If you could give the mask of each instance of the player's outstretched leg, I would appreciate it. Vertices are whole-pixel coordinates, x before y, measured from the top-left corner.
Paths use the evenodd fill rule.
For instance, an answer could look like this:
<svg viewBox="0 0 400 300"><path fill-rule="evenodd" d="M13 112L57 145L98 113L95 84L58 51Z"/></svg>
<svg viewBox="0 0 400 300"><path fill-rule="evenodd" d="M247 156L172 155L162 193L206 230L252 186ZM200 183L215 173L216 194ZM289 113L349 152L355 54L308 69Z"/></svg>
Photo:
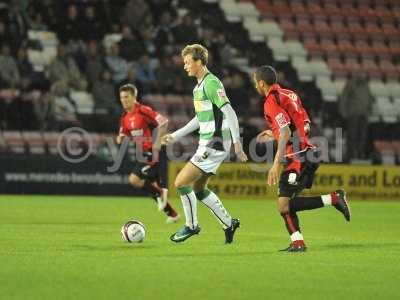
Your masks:
<svg viewBox="0 0 400 300"><path fill-rule="evenodd" d="M347 221L350 221L351 215L350 208L348 204L345 191L342 188L336 191L329 194L325 195L310 197L295 197L291 198L289 204L291 212L295 212L314 209L326 206L331 206L335 207L338 211L342 213L344 217Z"/></svg>
<svg viewBox="0 0 400 300"><path fill-rule="evenodd" d="M222 225L225 235L225 243L229 244L233 242L233 239L236 229L240 227L240 220L231 217L216 194L207 188L201 191L195 193L198 200L202 202L204 205L208 207L220 223Z"/></svg>
<svg viewBox="0 0 400 300"><path fill-rule="evenodd" d="M198 224L197 217L197 200L195 194L190 186L178 187L178 189L184 210L186 221L185 226L179 230L170 237L171 241L176 242L182 242L194 235L199 233L201 229Z"/></svg>

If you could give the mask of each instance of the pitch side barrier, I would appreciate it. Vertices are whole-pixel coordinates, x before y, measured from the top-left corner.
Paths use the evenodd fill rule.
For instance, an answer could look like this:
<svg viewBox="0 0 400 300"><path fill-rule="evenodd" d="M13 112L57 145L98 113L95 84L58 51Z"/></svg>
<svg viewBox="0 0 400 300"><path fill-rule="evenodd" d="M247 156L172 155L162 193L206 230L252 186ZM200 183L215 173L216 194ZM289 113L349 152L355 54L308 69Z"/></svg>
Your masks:
<svg viewBox="0 0 400 300"><path fill-rule="evenodd" d="M303 194L324 194L335 190L340 187L345 189L349 196L362 200L400 200L400 167L379 165L374 166L358 165L326 164L321 164L316 174L312 189L303 191ZM223 198L238 197L251 199L262 198L275 199L277 194L277 189L267 186L266 181L266 177L268 166L264 164L244 163L224 163L218 170L217 175L212 177L209 186ZM170 195L175 195L176 191L173 185L174 179L185 163L169 163L169 181Z"/></svg>
<svg viewBox="0 0 400 300"><path fill-rule="evenodd" d="M0 194L38 194L81 195L108 195L141 196L146 195L139 190L133 188L129 185L128 176L131 170L132 164L128 162L124 163L116 172L108 172L107 168L111 163L103 160L91 157L78 164L72 164L57 156L42 155L26 156L11 155L11 156L0 156Z"/></svg>

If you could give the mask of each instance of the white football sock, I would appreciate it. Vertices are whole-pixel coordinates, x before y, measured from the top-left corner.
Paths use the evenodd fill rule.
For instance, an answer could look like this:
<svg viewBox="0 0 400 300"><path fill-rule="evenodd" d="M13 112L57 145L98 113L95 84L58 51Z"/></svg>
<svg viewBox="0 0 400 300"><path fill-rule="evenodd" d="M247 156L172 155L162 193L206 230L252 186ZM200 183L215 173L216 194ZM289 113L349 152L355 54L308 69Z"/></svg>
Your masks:
<svg viewBox="0 0 400 300"><path fill-rule="evenodd" d="M302 235L299 231L295 231L297 232L292 233L290 237L290 238L292 242L300 240L304 240L304 239Z"/></svg>
<svg viewBox="0 0 400 300"><path fill-rule="evenodd" d="M223 205L219 198L216 194L211 191L210 191L209 195L200 201L202 202L210 209L221 224L225 230L226 229L232 225L232 218L226 210Z"/></svg>
<svg viewBox="0 0 400 300"><path fill-rule="evenodd" d="M328 195L321 195L322 201L325 207L326 206L331 206L332 204L332 198L330 194L326 194Z"/></svg>
<svg viewBox="0 0 400 300"><path fill-rule="evenodd" d="M180 196L184 211L184 212L186 219L186 224L189 228L193 229L198 226L197 213L197 200L194 192L190 191L189 193L181 195Z"/></svg>

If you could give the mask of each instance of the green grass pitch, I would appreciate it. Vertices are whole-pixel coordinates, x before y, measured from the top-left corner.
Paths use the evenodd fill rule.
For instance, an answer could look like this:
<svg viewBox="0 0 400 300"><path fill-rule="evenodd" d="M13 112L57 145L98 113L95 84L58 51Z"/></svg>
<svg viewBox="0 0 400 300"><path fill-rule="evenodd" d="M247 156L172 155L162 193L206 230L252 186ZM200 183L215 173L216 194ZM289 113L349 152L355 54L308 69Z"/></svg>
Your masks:
<svg viewBox="0 0 400 300"><path fill-rule="evenodd" d="M300 213L300 219L309 252L302 254L278 253L277 249L287 246L289 242L281 219L277 212L273 201L227 200L225 205L234 216L240 217L242 224L232 245L223 245L224 237L219 225L207 209L199 204L199 218L203 232L181 244L173 244L168 237L183 224L166 225L164 216L160 214L151 200L119 197L16 196L0 196L0 299L175 299L340 299L398 299L400 295L400 243L398 237L400 230L400 203L390 202L352 202L353 221L348 224L334 208L326 208L315 211ZM120 235L120 228L130 217L140 220L146 225L147 235L144 243L135 245L124 243ZM182 213L181 204L175 199L174 203Z"/></svg>

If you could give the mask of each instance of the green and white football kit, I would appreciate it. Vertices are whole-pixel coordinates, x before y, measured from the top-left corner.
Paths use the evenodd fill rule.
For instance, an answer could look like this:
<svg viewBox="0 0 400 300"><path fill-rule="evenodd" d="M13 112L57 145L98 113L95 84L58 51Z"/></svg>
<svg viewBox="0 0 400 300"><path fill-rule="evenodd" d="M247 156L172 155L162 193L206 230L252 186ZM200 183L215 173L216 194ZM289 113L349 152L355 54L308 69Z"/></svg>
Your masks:
<svg viewBox="0 0 400 300"><path fill-rule="evenodd" d="M182 128L171 134L172 140L178 140L182 137L196 130L199 130L199 146L194 156L190 159L190 163L194 165L204 173L208 173L215 174L218 168L229 154L232 142L238 142L240 137L237 117L231 106L221 81L213 74L207 73L199 83L195 87L193 91L193 97L196 116L187 124ZM197 199L209 208L223 227L225 234L225 243L231 243L236 229L240 226L240 221L231 217L224 207L218 196L210 190L206 188L202 191L198 191L194 192L191 186L186 186L178 188L186 218L186 223L183 228L171 236L171 240L175 242L182 242L191 236L199 233L200 229L197 218Z"/></svg>

